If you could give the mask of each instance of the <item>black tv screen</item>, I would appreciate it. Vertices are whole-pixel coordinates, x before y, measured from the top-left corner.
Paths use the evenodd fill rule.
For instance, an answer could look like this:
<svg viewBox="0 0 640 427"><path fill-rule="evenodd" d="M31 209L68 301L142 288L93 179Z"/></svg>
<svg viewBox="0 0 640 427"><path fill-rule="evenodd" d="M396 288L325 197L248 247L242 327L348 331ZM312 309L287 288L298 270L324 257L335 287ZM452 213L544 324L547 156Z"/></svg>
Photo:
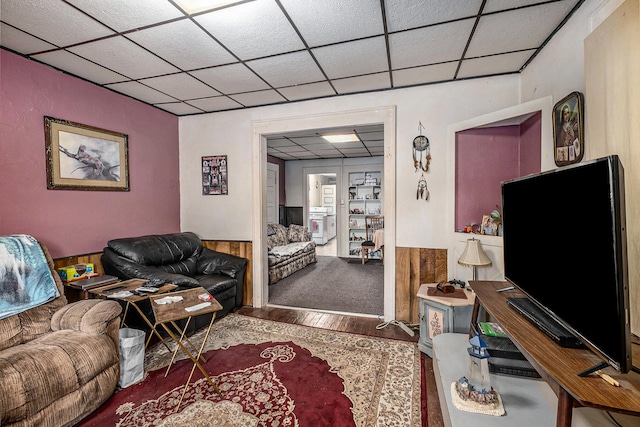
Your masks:
<svg viewBox="0 0 640 427"><path fill-rule="evenodd" d="M623 166L618 157L613 155L602 158L503 182L502 191L504 268L506 280L526 294L528 298L577 336L584 344L620 372L626 373L632 368L630 334Z"/></svg>

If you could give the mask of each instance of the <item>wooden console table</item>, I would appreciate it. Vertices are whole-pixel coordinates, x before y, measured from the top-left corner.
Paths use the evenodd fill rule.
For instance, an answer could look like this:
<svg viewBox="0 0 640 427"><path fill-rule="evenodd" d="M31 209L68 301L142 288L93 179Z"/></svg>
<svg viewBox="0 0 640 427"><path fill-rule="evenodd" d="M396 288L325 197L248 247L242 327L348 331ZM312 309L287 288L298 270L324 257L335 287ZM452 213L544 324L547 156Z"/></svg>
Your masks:
<svg viewBox="0 0 640 427"><path fill-rule="evenodd" d="M640 374L633 372L623 375L611 368L604 371L620 383L620 387L612 386L596 375L581 377L577 374L603 361L595 353L586 349L573 349L560 347L530 322L507 305L506 297L525 297L520 291L496 292L496 290L508 286L508 283L500 281L469 281L470 285L476 294L476 298L472 320L476 320L479 307L483 307L491 317L501 324L516 345L556 394L558 399L556 427L571 427L572 408L582 406L595 408L608 411L640 416ZM633 345L633 359L636 365L640 359L640 352L637 345Z"/></svg>

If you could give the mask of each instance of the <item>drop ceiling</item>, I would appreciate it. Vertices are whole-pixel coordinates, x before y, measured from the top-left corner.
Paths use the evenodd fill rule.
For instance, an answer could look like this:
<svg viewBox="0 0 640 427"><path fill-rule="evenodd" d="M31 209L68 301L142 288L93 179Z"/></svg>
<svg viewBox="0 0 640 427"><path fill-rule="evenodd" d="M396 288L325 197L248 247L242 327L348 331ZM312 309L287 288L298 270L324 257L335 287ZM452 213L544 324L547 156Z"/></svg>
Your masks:
<svg viewBox="0 0 640 427"><path fill-rule="evenodd" d="M517 73L525 67L584 0L252 0L231 6L188 15L173 0L1 0L0 5L0 45L8 50L180 116L253 107L488 76ZM343 149L370 149L368 145Z"/></svg>

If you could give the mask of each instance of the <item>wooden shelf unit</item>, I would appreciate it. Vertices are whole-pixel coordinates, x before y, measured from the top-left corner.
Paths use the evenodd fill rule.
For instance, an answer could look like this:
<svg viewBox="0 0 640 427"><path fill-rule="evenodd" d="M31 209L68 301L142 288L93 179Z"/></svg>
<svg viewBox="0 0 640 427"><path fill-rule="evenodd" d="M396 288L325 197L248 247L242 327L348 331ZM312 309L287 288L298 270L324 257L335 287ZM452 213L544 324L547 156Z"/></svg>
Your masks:
<svg viewBox="0 0 640 427"><path fill-rule="evenodd" d="M590 407L608 411L640 416L640 374L633 372L622 374L608 367L605 372L620 383L620 388L610 385L596 375L581 377L577 374L603 361L595 353L586 349L562 348L525 318L507 305L506 297L525 297L520 291L496 292L496 290L508 286L508 282L498 281L469 281L470 285L476 294L476 298L472 320L476 322L479 309L481 305L490 316L502 325L514 343L552 389L558 398L556 427L571 427L572 411L574 407ZM640 352L637 345L633 345L633 360L640 361Z"/></svg>

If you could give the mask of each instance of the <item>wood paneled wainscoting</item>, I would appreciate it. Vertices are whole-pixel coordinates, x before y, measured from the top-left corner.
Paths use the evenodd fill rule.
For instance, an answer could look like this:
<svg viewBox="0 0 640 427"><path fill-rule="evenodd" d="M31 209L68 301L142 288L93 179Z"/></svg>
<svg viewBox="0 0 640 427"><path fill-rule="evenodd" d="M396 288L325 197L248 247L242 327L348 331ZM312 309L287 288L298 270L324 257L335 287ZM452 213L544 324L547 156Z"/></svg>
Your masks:
<svg viewBox="0 0 640 427"><path fill-rule="evenodd" d="M230 254L244 258L248 260L246 272L244 279L244 284L243 305L252 306L253 298L252 267L253 269L252 256L252 243L243 241L230 241L202 240L203 246L214 251ZM78 255L54 259L54 264L56 269L75 264L92 263L96 272L101 275L105 273L101 261L102 252L88 254Z"/></svg>
<svg viewBox="0 0 640 427"><path fill-rule="evenodd" d="M396 320L412 323L419 323L419 302L417 295L420 285L424 283L435 283L448 279L447 260L447 249L396 247L396 310Z"/></svg>

